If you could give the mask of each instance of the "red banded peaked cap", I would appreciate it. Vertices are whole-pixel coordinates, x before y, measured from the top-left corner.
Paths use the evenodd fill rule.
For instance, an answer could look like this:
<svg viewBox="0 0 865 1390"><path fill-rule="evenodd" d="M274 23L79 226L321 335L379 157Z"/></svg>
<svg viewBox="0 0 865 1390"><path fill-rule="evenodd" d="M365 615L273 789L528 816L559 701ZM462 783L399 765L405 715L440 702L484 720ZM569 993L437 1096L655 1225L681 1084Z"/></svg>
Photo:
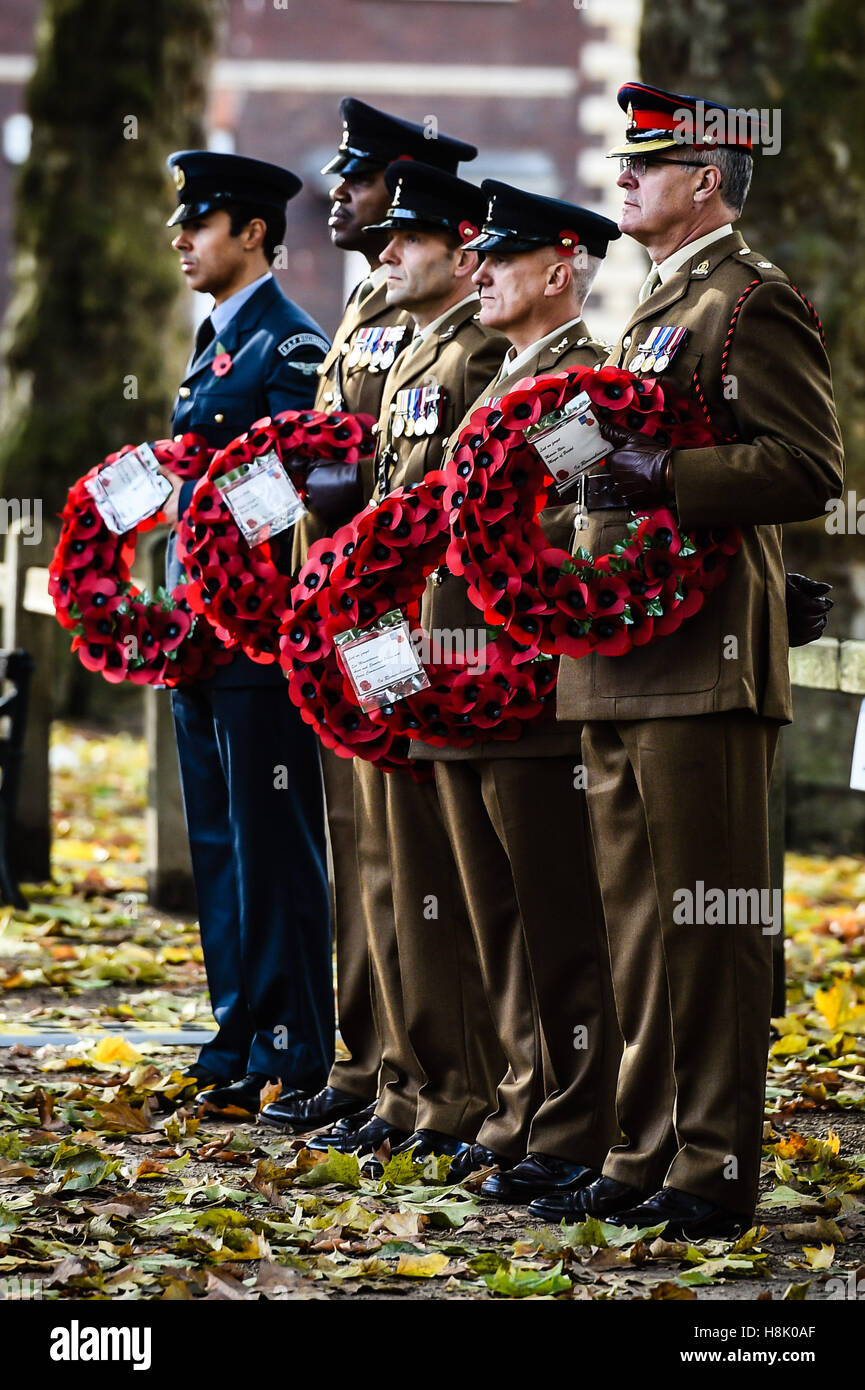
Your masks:
<svg viewBox="0 0 865 1390"><path fill-rule="evenodd" d="M639 83L628 83L620 88L617 99L628 120L624 143L608 152L610 157L656 152L685 145L701 148L725 146L751 151L756 113L739 108L730 108L710 99L673 93Z"/></svg>

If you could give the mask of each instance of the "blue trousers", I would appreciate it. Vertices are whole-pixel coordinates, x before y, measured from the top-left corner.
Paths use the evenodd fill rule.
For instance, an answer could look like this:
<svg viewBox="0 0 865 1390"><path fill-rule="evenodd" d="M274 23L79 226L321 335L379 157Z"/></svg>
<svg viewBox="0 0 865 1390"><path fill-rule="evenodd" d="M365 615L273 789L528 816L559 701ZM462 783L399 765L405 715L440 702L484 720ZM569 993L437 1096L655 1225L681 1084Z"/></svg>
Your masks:
<svg viewBox="0 0 865 1390"><path fill-rule="evenodd" d="M204 958L217 1036L202 1048L199 1060L220 1077L236 1079L250 1070L281 1078L284 1086L313 1091L324 1086L334 1055L334 1011L323 799L317 741L281 686L232 687L203 684L171 692Z"/></svg>

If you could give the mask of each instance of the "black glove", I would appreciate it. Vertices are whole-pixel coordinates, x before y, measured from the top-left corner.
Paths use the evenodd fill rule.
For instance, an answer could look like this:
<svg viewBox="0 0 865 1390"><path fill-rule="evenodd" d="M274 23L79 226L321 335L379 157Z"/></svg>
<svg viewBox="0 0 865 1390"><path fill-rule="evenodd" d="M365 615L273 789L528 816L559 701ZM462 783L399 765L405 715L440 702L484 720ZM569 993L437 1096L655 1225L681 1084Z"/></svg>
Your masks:
<svg viewBox="0 0 865 1390"><path fill-rule="evenodd" d="M362 505L363 500L358 463L322 461L312 465L306 475L307 505L320 519L329 522L337 521L341 524L355 515Z"/></svg>
<svg viewBox="0 0 865 1390"><path fill-rule="evenodd" d="M671 504L675 499L671 483L670 450L660 448L648 438L634 434L606 420L599 426L603 437L616 447L605 459L610 476L628 507L632 510L651 508Z"/></svg>
<svg viewBox="0 0 865 1390"><path fill-rule="evenodd" d="M787 573L785 594L788 626L788 644L792 647L805 645L821 637L828 622L829 612L834 602L826 596L833 586L797 573Z"/></svg>

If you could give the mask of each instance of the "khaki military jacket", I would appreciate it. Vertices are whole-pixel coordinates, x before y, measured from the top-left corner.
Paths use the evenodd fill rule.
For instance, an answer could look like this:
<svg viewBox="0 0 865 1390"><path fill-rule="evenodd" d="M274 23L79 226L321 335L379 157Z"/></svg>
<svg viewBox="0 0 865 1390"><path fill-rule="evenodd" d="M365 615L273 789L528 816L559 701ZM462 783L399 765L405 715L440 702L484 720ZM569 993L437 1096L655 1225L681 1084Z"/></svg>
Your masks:
<svg viewBox="0 0 865 1390"><path fill-rule="evenodd" d="M820 516L828 499L839 495L843 478L843 453L832 393L830 367L815 318L784 273L746 245L736 231L699 252L636 309L608 361L628 368L653 328L683 326L688 336L658 378L666 390L704 399L710 417L730 440L710 447L673 451L676 504L682 527L733 526L742 530L742 545L722 585L707 598L704 608L673 634L619 657L562 658L557 713L564 719L636 719L680 716L743 709L778 722L792 718L781 524ZM597 557L624 536L628 512L599 510L590 514L590 526L578 541Z"/></svg>
<svg viewBox="0 0 865 1390"><path fill-rule="evenodd" d="M441 466L445 445L468 405L495 376L509 345L505 338L482 326L476 319L480 301L476 297L457 307L449 317L413 351L410 343L387 376L377 428L378 441L373 471L368 487L369 496L377 500L397 487L415 485L430 471ZM421 432L407 413L410 399L418 406L418 394L426 390L429 409Z"/></svg>
<svg viewBox="0 0 865 1390"><path fill-rule="evenodd" d="M504 395L522 379L556 372L575 365L592 366L606 358L609 348L593 339L585 323L581 320L512 373L492 382L467 411L448 443L450 452L456 448L460 435L475 410ZM412 740L410 756L427 759L448 760L485 758L554 756L579 752L581 723L577 720L570 724L547 719L540 725L528 727L518 740L480 742L467 748L442 748ZM470 632L478 643L483 639L485 629L479 610L471 603L464 580L442 569L428 580L422 603L422 627L432 636L446 632ZM570 503L559 507L547 507L541 515L542 525L551 545L570 549L576 505Z"/></svg>
<svg viewBox="0 0 865 1390"><path fill-rule="evenodd" d="M344 411L355 414L365 413L377 420L389 368L386 364L380 367L366 361L359 351L358 330L384 327L403 329L401 338L392 344L397 358L412 337L413 323L408 313L386 304L386 284L381 284L358 305L356 290L350 299L329 351L318 368L319 380L314 409L327 412ZM298 519L293 536L292 567L296 573L305 560L310 546L316 539L337 529L336 524L323 522L310 512Z"/></svg>

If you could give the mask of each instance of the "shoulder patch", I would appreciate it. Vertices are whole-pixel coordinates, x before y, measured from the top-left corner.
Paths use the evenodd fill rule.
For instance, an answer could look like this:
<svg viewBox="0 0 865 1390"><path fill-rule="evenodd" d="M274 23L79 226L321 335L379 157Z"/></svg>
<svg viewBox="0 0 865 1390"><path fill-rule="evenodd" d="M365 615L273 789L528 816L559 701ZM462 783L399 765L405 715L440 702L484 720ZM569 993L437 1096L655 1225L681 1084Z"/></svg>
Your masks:
<svg viewBox="0 0 865 1390"><path fill-rule="evenodd" d="M322 336L309 332L296 334L286 339L278 345L277 350L283 357L287 357L294 350L302 346L312 346L319 347L325 353L329 352L330 344Z"/></svg>

